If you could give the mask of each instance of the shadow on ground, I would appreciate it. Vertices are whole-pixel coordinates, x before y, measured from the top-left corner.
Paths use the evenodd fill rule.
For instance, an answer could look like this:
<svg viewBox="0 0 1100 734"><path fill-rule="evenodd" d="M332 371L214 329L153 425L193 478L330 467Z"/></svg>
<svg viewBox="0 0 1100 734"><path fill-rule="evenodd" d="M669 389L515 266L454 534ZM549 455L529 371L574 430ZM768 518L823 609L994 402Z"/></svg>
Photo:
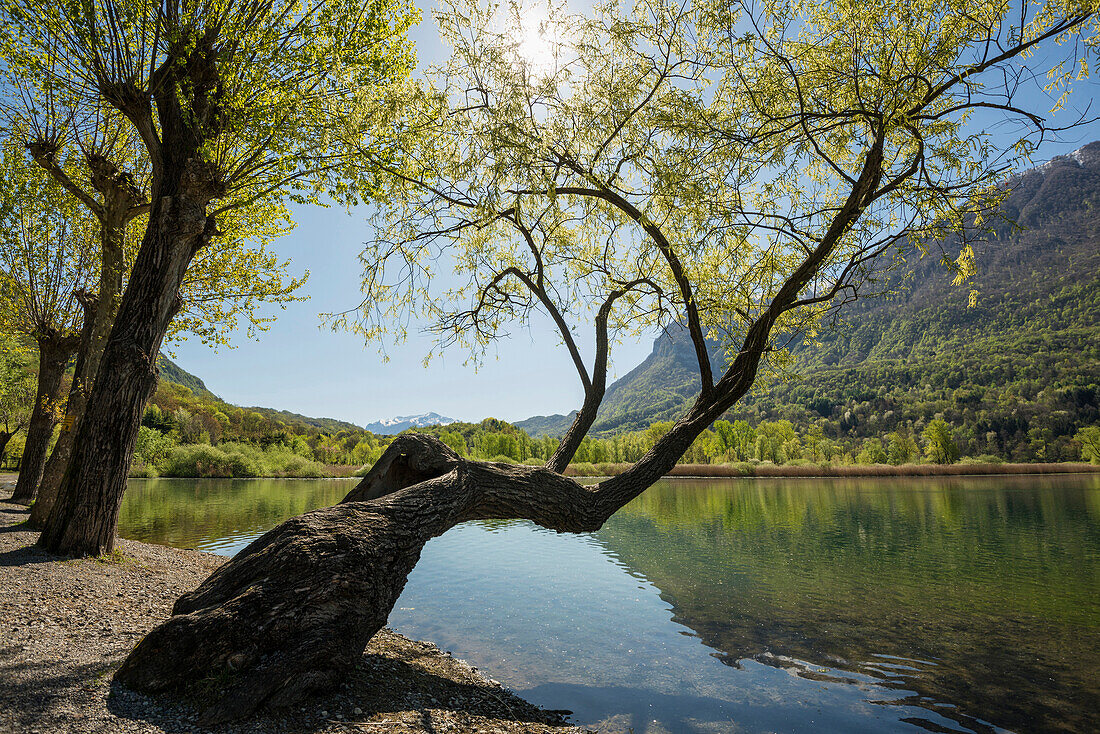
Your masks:
<svg viewBox="0 0 1100 734"><path fill-rule="evenodd" d="M474 721L488 719L506 724L508 731L525 731L528 724L562 725L562 719L557 713L544 711L498 687L479 682L455 680L453 669L447 674L438 674L422 666L440 664L439 652L421 654L412 653L409 660L397 660L387 655L368 652L338 692L308 699L295 708L261 713L246 720L201 730L216 732L247 731L306 731L323 728L326 723L355 728L360 724L388 732L425 732L430 734L454 731L456 725L468 724L470 731L479 730ZM113 682L107 703L109 712L118 717L152 724L171 734L196 731L195 722L198 718L197 700L163 696L150 697ZM445 665L458 665L452 660L444 657Z"/></svg>

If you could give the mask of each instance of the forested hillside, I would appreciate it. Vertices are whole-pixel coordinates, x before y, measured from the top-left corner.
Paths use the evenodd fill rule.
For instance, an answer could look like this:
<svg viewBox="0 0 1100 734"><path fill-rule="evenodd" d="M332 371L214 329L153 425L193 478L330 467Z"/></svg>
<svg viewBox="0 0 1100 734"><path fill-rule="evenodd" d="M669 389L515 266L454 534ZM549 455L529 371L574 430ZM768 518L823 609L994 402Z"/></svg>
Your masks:
<svg viewBox="0 0 1100 734"><path fill-rule="evenodd" d="M727 417L755 424L767 420L789 419L801 434L816 426L828 438L855 449L863 438L881 438L900 427L918 435L938 414L955 429L954 438L962 455L993 454L1009 460L1057 460L1077 458L1078 447L1071 442L1078 428L1100 422L1100 142L1016 177L1003 207L1004 221L993 240L978 246L977 304L968 307L968 289L951 285L951 276L933 255L915 260L894 278L904 278L897 297L855 303L844 312L844 322L813 345L800 345L795 351L797 377L762 385ZM674 330L656 340L651 356L609 388L593 433L605 435L644 428L655 421L675 419L686 407L698 389L693 353L685 333ZM518 423L534 433L557 434L569 424L566 415Z"/></svg>

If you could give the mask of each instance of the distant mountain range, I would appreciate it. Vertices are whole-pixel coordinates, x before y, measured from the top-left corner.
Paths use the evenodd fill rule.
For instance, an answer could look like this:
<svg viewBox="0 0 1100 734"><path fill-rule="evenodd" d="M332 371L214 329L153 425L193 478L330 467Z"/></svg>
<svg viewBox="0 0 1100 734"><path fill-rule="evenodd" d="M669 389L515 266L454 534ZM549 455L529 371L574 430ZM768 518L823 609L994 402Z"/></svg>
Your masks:
<svg viewBox="0 0 1100 734"><path fill-rule="evenodd" d="M954 286L934 255L914 261L908 269L893 274L896 297L855 302L842 311L843 323L815 344L794 349L798 378L761 385L726 417L755 421L787 418L801 430L817 424L835 439L878 437L903 425L919 428L938 413L957 427L963 453L991 453L1022 460L1076 458L1070 439L1079 427L1100 422L1100 145L1100 141L1016 176L1007 184L1012 191L1002 206L1007 221L990 241L978 245L977 306L967 307L967 288ZM651 355L609 387L592 432L600 436L644 428L655 421L675 419L687 409L699 389L694 353L686 333L676 327L655 340ZM537 416L515 424L532 434L559 436L569 427L572 415ZM710 356L717 366L724 358L716 343Z"/></svg>
<svg viewBox="0 0 1100 734"><path fill-rule="evenodd" d="M284 423L305 425L333 435L342 430L362 430L362 428L352 423L330 418L317 418L271 408L248 405L247 410L256 412ZM220 397L211 392L206 386L202 379L188 372L161 353L157 362L160 380L188 388L197 396L220 401Z"/></svg>
<svg viewBox="0 0 1100 734"><path fill-rule="evenodd" d="M342 430L366 430L379 435L395 435L409 428L453 424L455 420L433 412L410 416L401 416L371 423L365 426L330 418L316 418L278 409L248 405L247 409L286 423L306 424L324 432L334 434ZM194 393L203 397L221 400L207 388L202 379L186 371L162 353L158 358L158 366L161 380L186 387Z"/></svg>
<svg viewBox="0 0 1100 734"><path fill-rule="evenodd" d="M400 416L371 423L364 426L365 429L379 435L395 435L407 429L439 425L448 425L456 422L455 419L449 418L433 412L409 416Z"/></svg>

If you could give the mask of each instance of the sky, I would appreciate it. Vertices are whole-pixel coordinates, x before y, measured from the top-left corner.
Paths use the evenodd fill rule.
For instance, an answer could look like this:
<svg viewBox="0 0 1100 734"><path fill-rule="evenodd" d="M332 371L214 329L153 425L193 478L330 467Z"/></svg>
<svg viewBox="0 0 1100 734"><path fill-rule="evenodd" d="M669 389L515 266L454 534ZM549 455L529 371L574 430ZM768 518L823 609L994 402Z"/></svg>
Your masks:
<svg viewBox="0 0 1100 734"><path fill-rule="evenodd" d="M297 206L293 211L298 228L270 246L281 258L290 258L295 275L309 269L310 277L302 292L310 298L273 311L278 320L252 341L242 331L232 338L233 347L214 351L195 340L168 345L178 365L201 378L212 392L234 405L270 407L318 417L330 417L362 425L378 420L433 411L454 419L475 422L490 416L514 422L536 415L566 413L579 407L583 396L579 380L548 319L537 319L527 328L513 329L511 338L492 346L481 368L464 365L466 354L459 350L436 357L426 369L422 360L431 347L431 338L412 329L404 344L386 344L387 361L380 355L376 344L367 344L357 335L329 330L318 314L345 311L361 301L359 252L371 235L365 210ZM412 34L421 66L442 61L443 48L426 2L420 2L424 20ZM609 381L626 373L650 354L653 335L615 347ZM1046 160L1100 138L1100 125L1093 124L1042 150L1039 159ZM591 345L580 345L590 355Z"/></svg>

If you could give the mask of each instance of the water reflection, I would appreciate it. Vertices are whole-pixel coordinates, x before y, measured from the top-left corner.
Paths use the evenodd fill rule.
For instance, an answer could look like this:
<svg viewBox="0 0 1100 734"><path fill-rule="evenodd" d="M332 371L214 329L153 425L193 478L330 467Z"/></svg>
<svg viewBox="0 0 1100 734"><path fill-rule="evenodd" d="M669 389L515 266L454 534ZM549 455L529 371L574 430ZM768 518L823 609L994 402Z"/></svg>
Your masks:
<svg viewBox="0 0 1100 734"><path fill-rule="evenodd" d="M748 659L787 669L809 679L838 681L854 673L874 677L881 687L899 690L898 702L930 708L973 731L988 731L991 724L1026 731L1097 731L1100 688L1093 673L1100 662L1100 527L1094 511L1099 480L969 478L948 480L715 482L706 486L672 481L650 490L613 519L597 536L624 564L652 580L680 623L690 628L728 664L739 668Z"/></svg>
<svg viewBox="0 0 1100 734"><path fill-rule="evenodd" d="M390 620L409 635L434 640L543 706L575 710L576 720L610 732L847 731L1100 731L1100 688L1094 674L1100 662L1100 477L1014 478L904 480L671 480L653 487L590 536L557 535L522 522L500 521L462 525L428 544ZM132 484L123 506L123 536L232 553L282 518L339 500L352 482L275 480L221 481L162 480Z"/></svg>

